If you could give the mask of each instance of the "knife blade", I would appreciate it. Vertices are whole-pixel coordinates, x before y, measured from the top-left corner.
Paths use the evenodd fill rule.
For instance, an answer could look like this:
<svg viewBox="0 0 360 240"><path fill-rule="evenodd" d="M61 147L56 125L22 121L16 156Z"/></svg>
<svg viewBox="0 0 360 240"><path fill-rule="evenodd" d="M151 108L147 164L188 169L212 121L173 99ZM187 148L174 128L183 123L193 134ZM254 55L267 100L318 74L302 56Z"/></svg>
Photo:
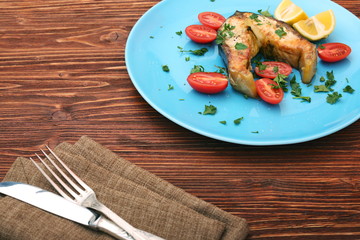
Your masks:
<svg viewBox="0 0 360 240"><path fill-rule="evenodd" d="M41 209L51 213L94 229L102 231L118 239L125 240L134 240L127 232L119 227L111 221L98 214L93 212L86 208L78 205L60 196L37 187L19 182L0 182L0 193L7 195Z"/></svg>

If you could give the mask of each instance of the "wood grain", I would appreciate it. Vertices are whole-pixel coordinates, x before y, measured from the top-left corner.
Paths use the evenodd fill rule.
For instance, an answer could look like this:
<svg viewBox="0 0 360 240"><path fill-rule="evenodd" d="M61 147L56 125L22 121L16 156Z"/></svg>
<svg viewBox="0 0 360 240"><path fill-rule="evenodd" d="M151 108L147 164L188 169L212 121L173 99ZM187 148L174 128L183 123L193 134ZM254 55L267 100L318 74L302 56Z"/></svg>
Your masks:
<svg viewBox="0 0 360 240"><path fill-rule="evenodd" d="M92 0L65 0L7 1L1 0L0 8L0 181L4 176L17 156L32 156L45 142L53 146L64 141L74 143L81 135L87 135L127 159L194 195L207 201L235 215L244 217L249 221L251 230L248 240L290 240L360 240L360 121L336 133L314 141L284 146L262 147L238 145L210 139L189 131L166 119L147 104L133 86L126 71L124 50L127 37L133 25L145 12L159 1L109 0L100 1ZM356 15L360 16L360 1L335 0Z"/></svg>

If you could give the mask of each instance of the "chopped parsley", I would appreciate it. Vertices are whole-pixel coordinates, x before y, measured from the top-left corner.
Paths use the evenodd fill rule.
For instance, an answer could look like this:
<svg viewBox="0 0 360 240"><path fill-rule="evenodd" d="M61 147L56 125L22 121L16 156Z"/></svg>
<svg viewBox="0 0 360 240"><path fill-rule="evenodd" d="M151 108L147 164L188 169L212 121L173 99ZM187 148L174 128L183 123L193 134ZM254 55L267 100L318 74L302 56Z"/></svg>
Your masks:
<svg viewBox="0 0 360 240"><path fill-rule="evenodd" d="M290 86L292 90L291 89L291 94L296 97L300 97L302 93L302 90L299 83L295 81L297 80L296 79L295 74L292 79L290 81Z"/></svg>
<svg viewBox="0 0 360 240"><path fill-rule="evenodd" d="M183 32L181 31L177 31L176 34L180 36L181 36Z"/></svg>
<svg viewBox="0 0 360 240"><path fill-rule="evenodd" d="M242 117L238 118L233 121L235 123L233 124L239 125L244 118L245 117Z"/></svg>
<svg viewBox="0 0 360 240"><path fill-rule="evenodd" d="M269 17L273 17L272 14L270 14L269 10L268 12L269 9L270 8L266 9L268 10L262 11L262 9L258 10L258 13L264 16Z"/></svg>
<svg viewBox="0 0 360 240"><path fill-rule="evenodd" d="M232 31L236 27L229 24L225 23L221 31L218 32L216 40L216 44L222 44L226 39L230 38L235 35L234 34Z"/></svg>
<svg viewBox="0 0 360 240"><path fill-rule="evenodd" d="M185 61L190 61L190 57L185 57Z"/></svg>
<svg viewBox="0 0 360 240"><path fill-rule="evenodd" d="M314 85L314 92L330 92L330 89L324 85Z"/></svg>
<svg viewBox="0 0 360 240"><path fill-rule="evenodd" d="M217 108L215 106L211 105L205 105L205 108L203 112L201 113L204 115L212 115L216 114L217 110Z"/></svg>
<svg viewBox="0 0 360 240"><path fill-rule="evenodd" d="M346 92L352 94L355 90L349 85L347 85L343 90L343 92Z"/></svg>
<svg viewBox="0 0 360 240"><path fill-rule="evenodd" d="M288 76L281 74L277 74L277 75L274 79L275 82L282 88L284 92L287 92L288 91L286 78L288 77Z"/></svg>
<svg viewBox="0 0 360 240"><path fill-rule="evenodd" d="M203 72L205 71L204 67L201 65L193 65L195 66L191 69L190 73Z"/></svg>
<svg viewBox="0 0 360 240"><path fill-rule="evenodd" d="M224 120L222 121L220 121L218 122L224 125L226 125L227 122Z"/></svg>
<svg viewBox="0 0 360 240"><path fill-rule="evenodd" d="M293 97L293 99L301 99L302 101L300 102L309 102L310 104L311 100L311 97L300 96L298 97Z"/></svg>
<svg viewBox="0 0 360 240"><path fill-rule="evenodd" d="M173 90L175 88L170 84L168 84L168 90Z"/></svg>
<svg viewBox="0 0 360 240"><path fill-rule="evenodd" d="M329 94L328 95L326 99L327 103L332 104L334 104L343 96L337 92L333 92L335 93Z"/></svg>
<svg viewBox="0 0 360 240"><path fill-rule="evenodd" d="M179 48L180 52L184 53L185 52L191 53L198 56L203 56L207 51L208 53L208 49L207 48L203 48L195 50L184 50L182 47L178 46L178 50Z"/></svg>
<svg viewBox="0 0 360 240"><path fill-rule="evenodd" d="M260 22L262 21L258 19L258 14L253 13L250 17L250 19L254 20L256 22Z"/></svg>
<svg viewBox="0 0 360 240"><path fill-rule="evenodd" d="M238 50L243 50L248 48L248 46L242 43L236 43L235 45L235 49Z"/></svg>
<svg viewBox="0 0 360 240"><path fill-rule="evenodd" d="M165 72L169 72L170 70L168 66L169 65L162 65L162 70Z"/></svg>
<svg viewBox="0 0 360 240"><path fill-rule="evenodd" d="M276 34L281 38L286 35L287 35L287 32L283 29L285 28L281 27L276 30L275 31Z"/></svg>

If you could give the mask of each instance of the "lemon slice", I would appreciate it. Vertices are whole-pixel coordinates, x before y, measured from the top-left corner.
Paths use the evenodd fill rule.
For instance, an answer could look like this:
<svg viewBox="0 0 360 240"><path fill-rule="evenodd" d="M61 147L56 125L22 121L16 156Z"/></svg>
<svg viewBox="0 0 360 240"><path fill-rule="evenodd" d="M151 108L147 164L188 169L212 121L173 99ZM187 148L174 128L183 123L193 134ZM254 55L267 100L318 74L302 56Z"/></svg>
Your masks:
<svg viewBox="0 0 360 240"><path fill-rule="evenodd" d="M333 31L335 27L336 19L335 21L335 16L332 10L327 10L305 20L302 20L294 24L293 27L302 35L310 40L315 41L328 37Z"/></svg>
<svg viewBox="0 0 360 240"><path fill-rule="evenodd" d="M304 20L308 18L307 14L299 7L296 5L290 0L283 0L278 6L275 11L274 16L277 19L287 23L291 25L299 21Z"/></svg>

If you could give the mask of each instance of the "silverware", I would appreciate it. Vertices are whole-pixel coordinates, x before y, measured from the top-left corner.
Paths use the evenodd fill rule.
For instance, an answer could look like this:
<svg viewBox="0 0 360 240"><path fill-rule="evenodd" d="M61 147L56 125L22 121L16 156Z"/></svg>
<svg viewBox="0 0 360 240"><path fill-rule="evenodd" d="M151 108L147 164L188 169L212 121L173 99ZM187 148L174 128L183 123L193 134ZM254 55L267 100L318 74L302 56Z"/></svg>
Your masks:
<svg viewBox="0 0 360 240"><path fill-rule="evenodd" d="M73 201L77 204L97 211L103 214L128 233L135 240L165 240L152 234L135 228L99 201L97 200L95 192L86 184L71 170L65 164L47 145L46 147L52 155L54 159L51 158L45 151L41 150L41 151L46 158L55 168L53 171L46 162L37 154L35 154L61 186L61 187L50 178L40 166L31 158L30 158L35 165L51 184L59 193L61 195L68 200ZM55 159L63 168L67 173L67 174L56 164L54 160ZM55 169L63 177L63 181L58 174L55 173ZM70 179L69 174L71 177ZM60 189L63 188L64 190Z"/></svg>
<svg viewBox="0 0 360 240"><path fill-rule="evenodd" d="M109 220L98 214L97 214L86 208L78 205L58 195L34 186L22 183L14 182L0 182L0 193L10 196L19 200L46 211L59 216L81 224L96 230L102 231L116 238L116 239L127 240L134 239L128 235L128 233Z"/></svg>

